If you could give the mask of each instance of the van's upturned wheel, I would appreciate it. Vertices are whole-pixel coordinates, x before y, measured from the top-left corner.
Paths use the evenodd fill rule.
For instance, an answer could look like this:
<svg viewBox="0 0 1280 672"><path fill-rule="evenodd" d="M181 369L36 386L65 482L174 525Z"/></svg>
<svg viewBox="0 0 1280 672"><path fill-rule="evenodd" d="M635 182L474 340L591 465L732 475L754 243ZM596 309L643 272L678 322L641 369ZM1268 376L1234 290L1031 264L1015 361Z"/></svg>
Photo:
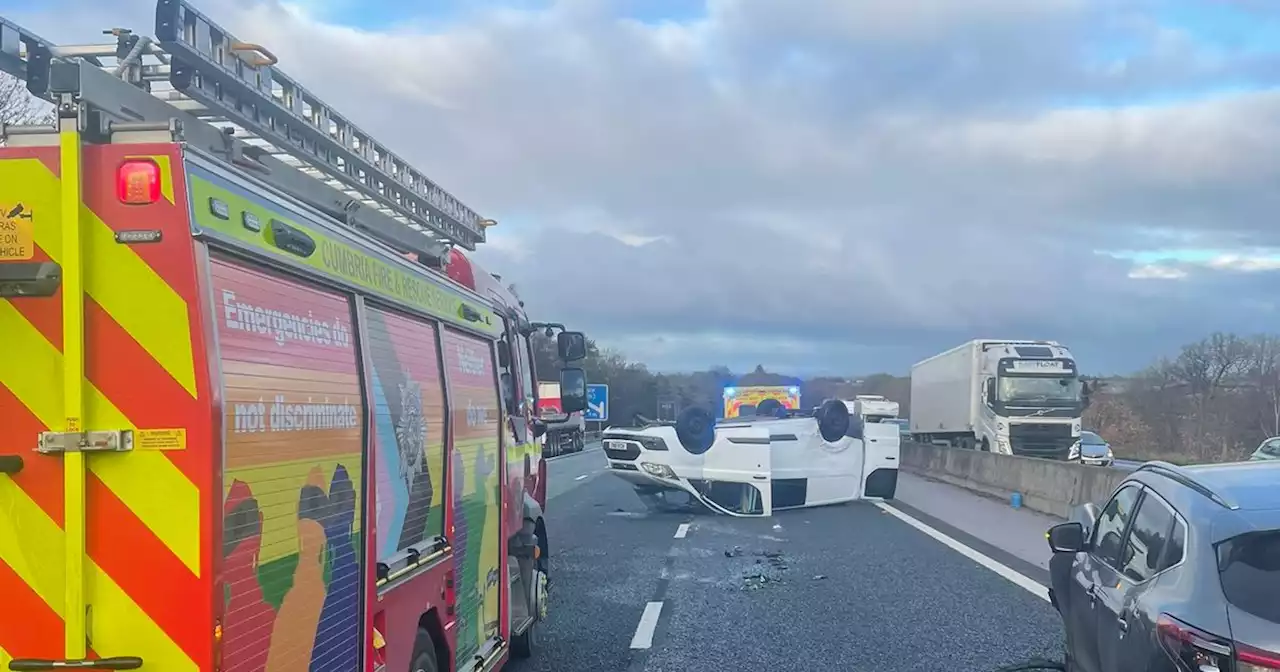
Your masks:
<svg viewBox="0 0 1280 672"><path fill-rule="evenodd" d="M981 442L980 447L981 452L990 452L990 445L988 439L984 438Z"/></svg>
<svg viewBox="0 0 1280 672"><path fill-rule="evenodd" d="M416 638L414 652L409 672L439 672L438 663L434 643L429 633L424 629L419 629Z"/></svg>

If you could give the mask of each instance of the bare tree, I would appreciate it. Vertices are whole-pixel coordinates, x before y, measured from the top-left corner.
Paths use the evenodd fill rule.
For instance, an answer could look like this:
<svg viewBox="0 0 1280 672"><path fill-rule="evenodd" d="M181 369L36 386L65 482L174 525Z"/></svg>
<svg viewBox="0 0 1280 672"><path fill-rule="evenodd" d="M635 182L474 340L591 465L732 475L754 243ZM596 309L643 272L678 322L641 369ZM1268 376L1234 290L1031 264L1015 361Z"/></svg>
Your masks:
<svg viewBox="0 0 1280 672"><path fill-rule="evenodd" d="M31 95L26 89L24 82L4 73L0 73L0 123L17 124L27 124L51 121L52 117L51 107L43 101Z"/></svg>
<svg viewBox="0 0 1280 672"><path fill-rule="evenodd" d="M1258 428L1269 437L1280 435L1280 337L1263 334L1254 337L1250 343L1251 348L1250 359L1247 367L1246 380L1256 399Z"/></svg>

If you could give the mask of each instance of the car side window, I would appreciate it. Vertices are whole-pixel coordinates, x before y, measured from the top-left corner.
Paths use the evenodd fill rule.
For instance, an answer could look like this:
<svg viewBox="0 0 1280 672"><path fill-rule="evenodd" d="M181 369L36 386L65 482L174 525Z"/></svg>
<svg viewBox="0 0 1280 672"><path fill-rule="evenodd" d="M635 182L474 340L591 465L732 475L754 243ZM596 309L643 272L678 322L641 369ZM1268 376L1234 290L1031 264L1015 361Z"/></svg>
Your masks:
<svg viewBox="0 0 1280 672"><path fill-rule="evenodd" d="M1280 456L1280 439L1273 439L1264 443L1262 447L1261 452L1268 455L1276 456Z"/></svg>
<svg viewBox="0 0 1280 672"><path fill-rule="evenodd" d="M1127 526L1133 515L1139 492L1139 486L1127 485L1117 492L1105 507L1093 530L1092 554L1113 567L1122 567L1121 556L1123 537Z"/></svg>
<svg viewBox="0 0 1280 672"><path fill-rule="evenodd" d="M1175 518L1173 511L1158 497L1149 491L1142 499L1125 543L1124 563L1122 569L1123 575L1136 582L1150 578L1161 569L1161 563Z"/></svg>
<svg viewBox="0 0 1280 672"><path fill-rule="evenodd" d="M1182 561L1184 557L1187 532L1186 524L1176 518L1165 548L1165 552L1157 571L1163 571Z"/></svg>

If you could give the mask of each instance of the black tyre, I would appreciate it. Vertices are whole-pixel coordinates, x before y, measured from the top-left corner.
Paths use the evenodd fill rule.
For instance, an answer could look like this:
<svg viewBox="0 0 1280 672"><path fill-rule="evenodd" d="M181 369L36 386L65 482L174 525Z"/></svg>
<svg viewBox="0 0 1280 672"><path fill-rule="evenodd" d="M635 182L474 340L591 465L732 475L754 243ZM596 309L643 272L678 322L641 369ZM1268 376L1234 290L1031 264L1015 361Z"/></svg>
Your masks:
<svg viewBox="0 0 1280 672"><path fill-rule="evenodd" d="M544 519L540 518L535 522L535 531L536 541L539 551L539 557L535 566L537 570L547 575L549 580L549 561L550 551L547 530L545 524Z"/></svg>
<svg viewBox="0 0 1280 672"><path fill-rule="evenodd" d="M818 412L819 433L826 442L836 442L845 436L851 425L851 417L844 402L836 399L830 399L823 402Z"/></svg>
<svg viewBox="0 0 1280 672"><path fill-rule="evenodd" d="M765 399L756 407L756 416L776 416L781 411L785 411L785 407L776 399Z"/></svg>
<svg viewBox="0 0 1280 672"><path fill-rule="evenodd" d="M689 407L679 414L675 427L677 436L683 448L688 452L695 455L705 454L712 446L715 440L715 420L707 410L697 407Z"/></svg>
<svg viewBox="0 0 1280 672"><path fill-rule="evenodd" d="M410 667L410 672L439 672L437 655L433 640L428 632L424 629L419 629L415 641L414 653Z"/></svg>
<svg viewBox="0 0 1280 672"><path fill-rule="evenodd" d="M511 641L511 653L514 658L521 659L528 659L534 655L539 645L539 636L538 634L540 622L536 619L523 633L514 636Z"/></svg>

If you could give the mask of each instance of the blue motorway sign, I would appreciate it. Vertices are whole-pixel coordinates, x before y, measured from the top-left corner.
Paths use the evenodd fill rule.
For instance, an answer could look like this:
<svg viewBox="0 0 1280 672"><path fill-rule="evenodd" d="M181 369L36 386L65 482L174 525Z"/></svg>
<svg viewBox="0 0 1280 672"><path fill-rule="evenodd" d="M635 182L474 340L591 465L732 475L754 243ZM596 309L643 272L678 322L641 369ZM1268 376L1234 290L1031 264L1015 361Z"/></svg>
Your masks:
<svg viewBox="0 0 1280 672"><path fill-rule="evenodd" d="M592 421L608 421L608 384L588 384L587 389L587 408L583 416L585 420Z"/></svg>

